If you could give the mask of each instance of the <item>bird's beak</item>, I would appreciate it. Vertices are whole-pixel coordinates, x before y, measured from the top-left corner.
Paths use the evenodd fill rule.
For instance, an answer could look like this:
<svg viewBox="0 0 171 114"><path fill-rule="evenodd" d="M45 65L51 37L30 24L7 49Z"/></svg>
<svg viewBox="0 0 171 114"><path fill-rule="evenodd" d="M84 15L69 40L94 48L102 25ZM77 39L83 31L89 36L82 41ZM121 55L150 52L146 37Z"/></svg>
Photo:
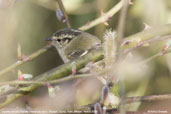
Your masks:
<svg viewBox="0 0 171 114"><path fill-rule="evenodd" d="M52 40L51 36L50 38L45 38L45 41L52 41Z"/></svg>

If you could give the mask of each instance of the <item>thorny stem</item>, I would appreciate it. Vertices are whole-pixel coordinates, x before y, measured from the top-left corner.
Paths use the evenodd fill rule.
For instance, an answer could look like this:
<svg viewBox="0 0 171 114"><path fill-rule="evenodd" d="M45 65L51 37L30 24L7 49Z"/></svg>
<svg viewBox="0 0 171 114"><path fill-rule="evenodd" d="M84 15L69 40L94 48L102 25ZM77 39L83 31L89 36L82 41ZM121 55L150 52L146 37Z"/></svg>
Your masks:
<svg viewBox="0 0 171 114"><path fill-rule="evenodd" d="M66 11L63 4L61 0L57 0L59 6L62 11L62 13L63 13L66 20L67 27L70 28L71 28L71 27L68 16L67 15Z"/></svg>

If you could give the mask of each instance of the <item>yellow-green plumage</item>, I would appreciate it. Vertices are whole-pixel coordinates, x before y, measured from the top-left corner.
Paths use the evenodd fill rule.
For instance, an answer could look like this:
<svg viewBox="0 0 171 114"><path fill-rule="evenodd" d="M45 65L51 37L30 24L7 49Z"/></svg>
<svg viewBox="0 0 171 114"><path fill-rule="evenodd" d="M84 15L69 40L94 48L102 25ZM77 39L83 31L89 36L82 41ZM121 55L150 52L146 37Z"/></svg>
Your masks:
<svg viewBox="0 0 171 114"><path fill-rule="evenodd" d="M84 32L80 30L77 30L69 28L65 28L60 30L55 33L54 34L51 38L52 42L53 40L53 45L57 48L58 52L62 55L63 58L68 59L68 61L69 61L82 55L86 53L84 52L87 52L92 49L97 49L95 48L101 47L101 40L100 40L95 36L88 33Z"/></svg>
<svg viewBox="0 0 171 114"><path fill-rule="evenodd" d="M76 54L75 56L79 55L78 56L85 51L88 50L98 47L99 44L100 46L101 42L97 37L96 37L88 33L83 32L83 33L75 37L70 41L69 45L67 45L65 49L65 53L68 57L72 57L73 56L74 58L74 54L72 55L69 54L75 53Z"/></svg>

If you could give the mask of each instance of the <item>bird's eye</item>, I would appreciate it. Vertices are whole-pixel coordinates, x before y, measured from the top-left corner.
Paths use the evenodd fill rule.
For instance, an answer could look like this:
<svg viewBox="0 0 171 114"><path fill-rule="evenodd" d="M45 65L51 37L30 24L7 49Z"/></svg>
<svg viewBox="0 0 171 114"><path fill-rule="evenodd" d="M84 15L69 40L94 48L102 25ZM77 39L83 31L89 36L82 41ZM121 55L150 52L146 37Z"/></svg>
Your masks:
<svg viewBox="0 0 171 114"><path fill-rule="evenodd" d="M57 39L58 42L61 42L61 39Z"/></svg>

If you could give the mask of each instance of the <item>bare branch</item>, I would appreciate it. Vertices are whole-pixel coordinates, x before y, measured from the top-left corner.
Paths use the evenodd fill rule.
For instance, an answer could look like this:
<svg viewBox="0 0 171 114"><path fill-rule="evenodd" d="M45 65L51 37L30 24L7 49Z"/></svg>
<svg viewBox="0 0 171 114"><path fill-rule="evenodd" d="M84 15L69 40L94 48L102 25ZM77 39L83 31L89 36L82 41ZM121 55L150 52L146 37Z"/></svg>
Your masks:
<svg viewBox="0 0 171 114"><path fill-rule="evenodd" d="M15 63L4 69L0 71L0 76L5 74L6 73L19 66L29 61L30 60L32 60L44 53L52 46L48 45L50 46L46 46L40 49L34 53L26 57L30 59L24 60L21 61L21 60L16 61Z"/></svg>
<svg viewBox="0 0 171 114"><path fill-rule="evenodd" d="M127 97L126 99L126 103L130 103L139 102L144 102L149 101L147 102L151 101L162 100L167 100L171 99L171 94L167 94L163 95L157 95L147 96L143 96L131 97Z"/></svg>
<svg viewBox="0 0 171 114"><path fill-rule="evenodd" d="M33 81L35 80L27 81L23 81L25 80L21 81L17 80L13 81L9 81L0 83L0 86L7 85L14 85L12 86L17 85L21 85L19 84L25 85L38 84L45 85L47 83L52 84L56 84L71 80L83 78L94 77L92 76L97 76L97 74L91 74L93 73L89 74L83 74L70 76L59 79L54 80L50 81Z"/></svg>
<svg viewBox="0 0 171 114"><path fill-rule="evenodd" d="M153 27L149 29L143 31L127 37L125 38L124 39L121 45L121 49L123 50L128 49L137 45L137 44L146 40L148 40L155 37L161 37L166 35L170 35L171 33L171 24L167 24L165 25L160 26L153 28Z"/></svg>
<svg viewBox="0 0 171 114"><path fill-rule="evenodd" d="M157 41L161 41L169 39L171 39L171 35L167 35L169 36L158 37L147 40L140 42L136 45L130 48L126 49L121 53L126 54L134 49L136 49L136 48L149 43L153 43Z"/></svg>
<svg viewBox="0 0 171 114"><path fill-rule="evenodd" d="M123 5L123 4L122 0L121 1L106 13L98 18L90 22L85 25L81 26L79 29L84 31L89 29L97 25L106 21L106 18L109 18L116 14L121 8Z"/></svg>
<svg viewBox="0 0 171 114"><path fill-rule="evenodd" d="M157 95L145 96L141 96L127 97L125 99L125 103L128 104L138 102L148 102L153 101L166 100L170 100L171 98L171 94L165 94L163 95ZM90 104L83 106L73 107L76 108L81 109L85 109L89 110L92 109L95 103L91 104ZM107 109L107 111L109 110L113 110L111 109ZM116 110L116 108L113 109Z"/></svg>
<svg viewBox="0 0 171 114"><path fill-rule="evenodd" d="M57 0L59 6L63 13L66 20L66 25L67 23L68 28L72 28L71 27L68 16L67 15L66 11L63 4L61 0Z"/></svg>
<svg viewBox="0 0 171 114"><path fill-rule="evenodd" d="M140 62L140 64L144 64L147 63L156 58L162 56L166 54L171 53L171 48L168 49L164 52L161 51L150 57Z"/></svg>

